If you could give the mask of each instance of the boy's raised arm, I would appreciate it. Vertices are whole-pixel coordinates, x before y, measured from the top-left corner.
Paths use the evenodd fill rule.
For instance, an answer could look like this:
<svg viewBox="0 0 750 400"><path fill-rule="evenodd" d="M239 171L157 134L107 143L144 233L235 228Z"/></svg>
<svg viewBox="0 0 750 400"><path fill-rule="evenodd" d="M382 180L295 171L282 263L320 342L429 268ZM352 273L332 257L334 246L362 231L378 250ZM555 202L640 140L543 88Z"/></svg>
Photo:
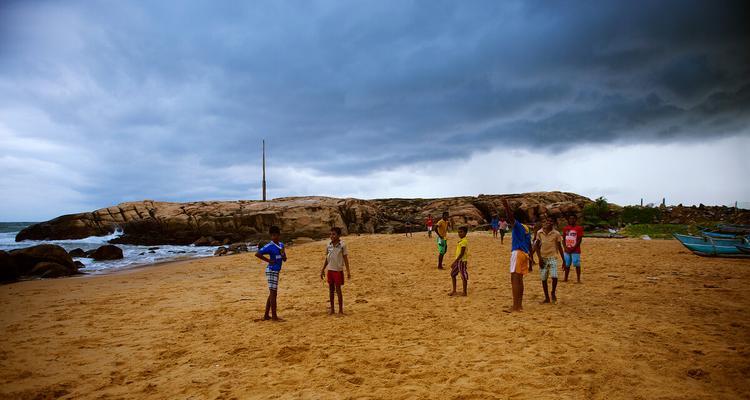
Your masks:
<svg viewBox="0 0 750 400"><path fill-rule="evenodd" d="M512 210L511 209L508 203L507 199L503 198L502 200L503 206L505 210L507 220L509 225L514 225L515 221Z"/></svg>

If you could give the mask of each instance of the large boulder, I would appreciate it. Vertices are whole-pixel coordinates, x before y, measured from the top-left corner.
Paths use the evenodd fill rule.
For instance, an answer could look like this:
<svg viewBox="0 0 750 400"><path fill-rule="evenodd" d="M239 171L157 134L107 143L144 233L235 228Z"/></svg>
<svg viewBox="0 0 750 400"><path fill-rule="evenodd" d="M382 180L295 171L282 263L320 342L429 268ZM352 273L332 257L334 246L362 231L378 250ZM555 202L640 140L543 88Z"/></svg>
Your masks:
<svg viewBox="0 0 750 400"><path fill-rule="evenodd" d="M123 253L122 249L114 245L103 245L95 250L91 255L91 258L97 261L123 259Z"/></svg>
<svg viewBox="0 0 750 400"><path fill-rule="evenodd" d="M17 266L21 276L31 275L32 269L40 262L52 262L66 267L71 274L76 273L77 269L71 257L61 246L50 244L42 244L26 248L13 250L9 253Z"/></svg>
<svg viewBox="0 0 750 400"><path fill-rule="evenodd" d="M11 256L7 252L0 250L0 282L11 282L17 280L20 276L17 265Z"/></svg>
<svg viewBox="0 0 750 400"><path fill-rule="evenodd" d="M231 244L228 248L229 253L236 253L247 252L249 251L248 246L244 243L233 243L235 244Z"/></svg>
<svg viewBox="0 0 750 400"><path fill-rule="evenodd" d="M281 198L270 201L211 201L184 203L157 202L149 200L127 203L91 212L65 216L30 226L19 233L15 240L32 239L76 239L96 235L105 235L120 227L124 234L110 242L147 245L167 244L226 245L239 242L255 242L268 239L268 229L273 225L280 226L285 241L303 236L318 239L328 237L331 226L340 227L344 235L354 233L387 233L403 231L409 222L415 232L422 227L427 216L431 214L436 220L444 210L449 212L454 226L465 225L471 228L480 228L486 226L494 213L502 213L502 199L508 199L514 207L519 207L528 218L536 220L545 215L562 216L568 213L577 213L592 200L572 193L556 192L538 192L521 194L468 196L438 199L387 199L365 200L349 198L343 199L324 197L297 197Z"/></svg>
<svg viewBox="0 0 750 400"><path fill-rule="evenodd" d="M49 244L45 244L14 250L10 252L0 252L0 280L5 282L14 281L22 277L27 276L55 277L72 275L78 273L78 267L67 252L60 246Z"/></svg>
<svg viewBox="0 0 750 400"><path fill-rule="evenodd" d="M208 246L215 242L216 242L212 236L208 236L208 237L203 236L198 239L194 242L193 241L193 245L198 246Z"/></svg>
<svg viewBox="0 0 750 400"><path fill-rule="evenodd" d="M36 264L31 271L31 275L36 276L44 278L54 278L58 277L67 276L71 274L69 268L54 262L50 262L44 261Z"/></svg>
<svg viewBox="0 0 750 400"><path fill-rule="evenodd" d="M70 251L69 254L72 257L78 258L85 257L87 256L85 251L84 250L80 248L77 248Z"/></svg>

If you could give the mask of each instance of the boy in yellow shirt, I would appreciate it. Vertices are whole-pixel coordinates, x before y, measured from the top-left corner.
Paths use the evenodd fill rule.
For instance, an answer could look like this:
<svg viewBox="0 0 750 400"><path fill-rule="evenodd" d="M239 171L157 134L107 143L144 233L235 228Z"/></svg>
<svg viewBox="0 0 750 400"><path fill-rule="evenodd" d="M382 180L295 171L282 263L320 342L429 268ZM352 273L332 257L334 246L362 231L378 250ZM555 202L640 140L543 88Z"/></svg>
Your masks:
<svg viewBox="0 0 750 400"><path fill-rule="evenodd" d="M453 296L456 294L456 277L460 272L463 285L463 296L467 296L468 273L467 269L468 253L468 241L466 237L467 233L467 227L459 227L458 232L459 240L456 249L456 258L452 265L451 270L452 285L453 291L448 295Z"/></svg>
<svg viewBox="0 0 750 400"><path fill-rule="evenodd" d="M447 244L448 220L448 212L442 212L442 218L437 223L437 228L436 232L437 236L437 245L439 254L438 257L438 269L443 269L443 260L444 256L447 251Z"/></svg>

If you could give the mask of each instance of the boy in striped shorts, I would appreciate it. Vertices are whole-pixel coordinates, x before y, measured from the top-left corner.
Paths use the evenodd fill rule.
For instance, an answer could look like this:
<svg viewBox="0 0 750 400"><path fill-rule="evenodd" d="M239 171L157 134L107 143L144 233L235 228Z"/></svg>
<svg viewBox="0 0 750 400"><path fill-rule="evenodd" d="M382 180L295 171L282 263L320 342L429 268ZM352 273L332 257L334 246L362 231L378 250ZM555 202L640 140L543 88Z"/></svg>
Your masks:
<svg viewBox="0 0 750 400"><path fill-rule="evenodd" d="M269 290L269 295L267 299L263 320L282 321L277 315L277 293L279 276L282 265L287 259L284 245L280 240L280 229L276 226L272 226L269 231L271 237L271 241L256 252L255 256L268 264L265 272ZM271 314L269 317L269 310Z"/></svg>
<svg viewBox="0 0 750 400"><path fill-rule="evenodd" d="M467 266L468 256L468 242L466 238L467 232L467 227L460 227L458 230L459 241L456 248L456 258L452 265L451 271L452 285L453 291L448 295L452 296L456 295L456 277L460 272L463 285L463 296L467 296L468 274Z"/></svg>

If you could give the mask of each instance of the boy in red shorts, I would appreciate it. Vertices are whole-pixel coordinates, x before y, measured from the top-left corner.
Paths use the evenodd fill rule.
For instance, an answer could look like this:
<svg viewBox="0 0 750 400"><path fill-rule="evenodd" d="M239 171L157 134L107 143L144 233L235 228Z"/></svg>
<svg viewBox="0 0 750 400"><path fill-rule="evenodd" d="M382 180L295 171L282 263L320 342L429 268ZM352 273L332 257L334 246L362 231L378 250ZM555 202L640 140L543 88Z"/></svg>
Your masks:
<svg viewBox="0 0 750 400"><path fill-rule="evenodd" d="M326 249L326 258L320 276L322 281L327 268L327 280L329 287L330 310L329 314L333 315L335 313L334 302L334 292L338 295L339 314L343 314L343 300L341 287L344 283L344 277L343 270L345 265L348 279L351 279L349 266L348 253L346 246L340 239L341 229L337 227L331 228L330 237L331 240Z"/></svg>

